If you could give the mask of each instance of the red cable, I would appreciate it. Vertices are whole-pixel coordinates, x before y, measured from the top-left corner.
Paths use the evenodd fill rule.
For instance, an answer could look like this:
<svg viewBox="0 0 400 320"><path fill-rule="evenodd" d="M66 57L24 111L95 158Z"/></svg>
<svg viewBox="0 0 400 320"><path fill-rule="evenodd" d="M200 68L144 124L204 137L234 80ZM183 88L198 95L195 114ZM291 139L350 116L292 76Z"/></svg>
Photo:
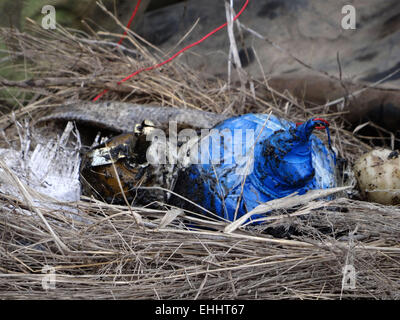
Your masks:
<svg viewBox="0 0 400 320"><path fill-rule="evenodd" d="M330 126L329 122L326 120L322 118L314 118L313 121L319 121L325 123L326 126L319 126L315 127L315 129L320 130L326 129L325 128ZM296 126L298 126L302 124L304 123L302 122L298 122L297 121Z"/></svg>
<svg viewBox="0 0 400 320"><path fill-rule="evenodd" d="M141 1L142 0L138 0L138 1L134 10L131 17L130 18L128 23L126 27L128 30L133 20L136 15L140 5ZM124 36L127 34L127 31L124 31L123 35L120 39L118 43L119 44L121 44L125 38Z"/></svg>
<svg viewBox="0 0 400 320"><path fill-rule="evenodd" d="M315 121L319 121L325 123L326 126L320 126L314 128L318 130L322 130L324 129L330 125L328 121L322 118L316 118L312 119Z"/></svg>
<svg viewBox="0 0 400 320"><path fill-rule="evenodd" d="M145 68L140 69L125 78L118 82L117 83L118 85L128 80L138 74L144 71L147 71L155 69L164 65L170 62L180 55L181 54L191 48L199 44L220 30L226 27L228 23L227 22L212 31L199 40L185 47L176 53L168 59L156 65L155 65ZM247 1L245 3L241 9L233 19L233 21L237 20L242 13L243 13L247 6L249 2L249 0L245 0ZM93 101L97 101L99 99L107 92L108 92L108 89L106 89L98 95L93 99Z"/></svg>

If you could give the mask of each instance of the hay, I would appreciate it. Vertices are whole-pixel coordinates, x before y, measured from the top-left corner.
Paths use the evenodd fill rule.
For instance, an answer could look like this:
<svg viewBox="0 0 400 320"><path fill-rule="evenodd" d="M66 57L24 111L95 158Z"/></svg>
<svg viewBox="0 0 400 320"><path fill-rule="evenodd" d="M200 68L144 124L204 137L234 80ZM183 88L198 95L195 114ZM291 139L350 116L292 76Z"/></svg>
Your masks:
<svg viewBox="0 0 400 320"><path fill-rule="evenodd" d="M373 204L349 198L353 191L340 193L335 200L313 201L275 210L266 224L255 227L240 227L229 233L223 232L228 224L199 217L189 217L184 212L162 204L160 209L112 205L83 197L76 203L62 204L64 209L33 208L31 204L10 194L0 193L0 298L5 299L343 299L397 299L400 291L400 242L400 208ZM0 33L8 45L13 57L24 57L22 65L16 59L13 68L25 69L35 80L14 81L0 80L3 88L16 87L28 94L17 99L21 107L14 110L14 117L7 113L0 118L0 127L5 131L3 144L16 149L20 147L14 123L26 117L34 120L49 108L71 100L89 100L106 88L110 90L103 99L197 109L234 114L249 112L269 112L296 121L303 121L310 117L323 116L330 121L333 142L338 151L338 155L348 161L340 179L352 184L349 168L354 159L370 148L346 130L338 112L319 106L307 106L291 97L272 92L266 82L250 79L255 86L255 90L249 85L240 89L223 81L207 77L176 62L137 76L118 86L114 84L131 72L163 60L164 54L154 49L147 49L133 37L126 39L132 45L124 50L112 44L119 36L107 34L103 41L58 27L57 31L47 31L35 26L35 35L2 28ZM343 267L352 265L356 272L355 289L350 289L343 285ZM43 285L49 279L44 272L47 265L55 271L55 287L44 291ZM55 235L65 247L61 248L54 240ZM278 230L284 238L271 235ZM140 216L141 224L136 223L136 216ZM188 227L195 223L199 228ZM270 95L258 94L268 91Z"/></svg>

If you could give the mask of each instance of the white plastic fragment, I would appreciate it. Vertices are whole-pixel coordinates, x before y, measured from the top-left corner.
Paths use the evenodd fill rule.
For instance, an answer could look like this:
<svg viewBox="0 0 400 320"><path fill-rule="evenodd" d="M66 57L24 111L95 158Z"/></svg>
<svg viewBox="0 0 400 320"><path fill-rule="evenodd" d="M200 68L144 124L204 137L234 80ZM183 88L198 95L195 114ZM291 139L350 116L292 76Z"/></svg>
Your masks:
<svg viewBox="0 0 400 320"><path fill-rule="evenodd" d="M61 137L48 140L40 139L35 149L31 152L24 150L0 149L0 158L4 164L8 167L31 192L36 205L42 206L46 206L44 199L48 199L47 208L49 203L54 202L72 202L80 200L80 187L79 176L80 156L79 152L80 146L80 140L76 130L74 130L73 124L69 122L66 127ZM0 167L0 192L14 196L21 199L21 195L18 189L12 182L7 179L4 173L4 169ZM19 138L22 139L31 139L26 135ZM26 141L21 141L22 146L27 145ZM76 137L70 137L73 132Z"/></svg>

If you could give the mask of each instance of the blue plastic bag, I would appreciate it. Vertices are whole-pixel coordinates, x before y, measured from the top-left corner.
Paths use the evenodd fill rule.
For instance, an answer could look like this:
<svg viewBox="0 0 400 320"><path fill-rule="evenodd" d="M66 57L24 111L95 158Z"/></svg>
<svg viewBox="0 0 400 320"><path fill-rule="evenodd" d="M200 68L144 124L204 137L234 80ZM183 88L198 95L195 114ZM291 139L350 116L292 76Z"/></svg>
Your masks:
<svg viewBox="0 0 400 320"><path fill-rule="evenodd" d="M310 120L298 126L295 123L264 114L247 114L225 120L213 128L208 135L202 138L195 148L190 150L194 162L180 174L176 188L177 192L206 209L229 221L233 221L262 203L278 198L284 197L296 192L303 194L308 190L335 187L335 155L330 146L329 130L326 126L329 140L329 148L325 147L324 143L312 133L315 127L326 124L318 120ZM261 216L253 216L253 221Z"/></svg>

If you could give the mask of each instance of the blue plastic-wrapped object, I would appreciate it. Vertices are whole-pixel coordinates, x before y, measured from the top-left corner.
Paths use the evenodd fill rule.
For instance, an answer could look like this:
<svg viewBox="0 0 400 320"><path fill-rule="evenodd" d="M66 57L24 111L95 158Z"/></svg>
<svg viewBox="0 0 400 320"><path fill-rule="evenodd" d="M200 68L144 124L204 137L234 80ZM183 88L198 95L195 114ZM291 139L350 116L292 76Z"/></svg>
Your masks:
<svg viewBox="0 0 400 320"><path fill-rule="evenodd" d="M191 150L192 164L181 172L176 189L179 193L206 209L229 221L233 221L262 203L270 200L287 196L295 192L303 194L308 190L335 187L335 155L330 145L329 131L324 120L312 119L300 125L267 114L247 114L225 120L210 131L209 135L202 138L196 148ZM329 148L325 147L324 143L312 133L316 126L322 126L327 129L329 141ZM261 216L252 216L253 221Z"/></svg>

